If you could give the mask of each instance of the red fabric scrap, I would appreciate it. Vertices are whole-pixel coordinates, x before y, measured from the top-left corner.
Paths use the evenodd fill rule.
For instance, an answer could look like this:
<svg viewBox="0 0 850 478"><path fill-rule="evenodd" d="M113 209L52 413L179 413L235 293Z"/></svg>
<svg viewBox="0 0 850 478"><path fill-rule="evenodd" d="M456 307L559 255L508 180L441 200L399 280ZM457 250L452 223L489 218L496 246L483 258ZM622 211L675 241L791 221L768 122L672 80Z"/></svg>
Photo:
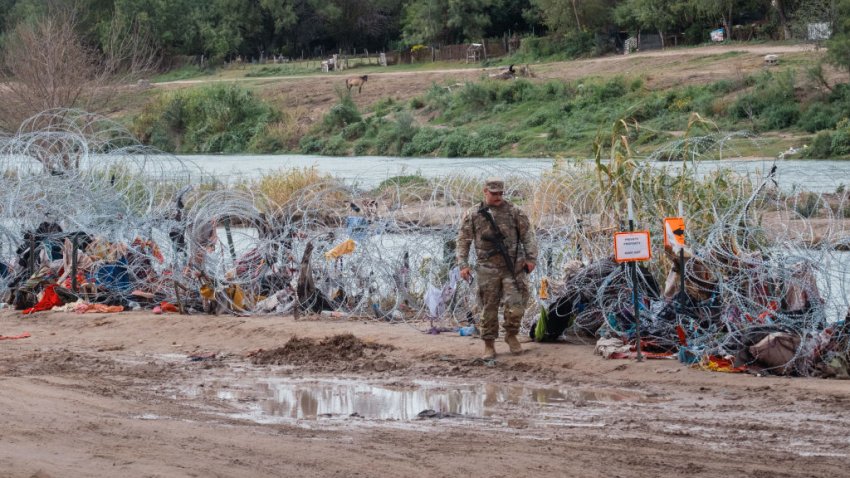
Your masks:
<svg viewBox="0 0 850 478"><path fill-rule="evenodd" d="M678 336L680 345L686 346L687 344L687 339L686 334L682 326L677 324L676 328L675 328Z"/></svg>
<svg viewBox="0 0 850 478"><path fill-rule="evenodd" d="M179 311L177 307L177 306L166 301L162 301L160 305L162 313L163 312L169 312L178 313Z"/></svg>
<svg viewBox="0 0 850 478"><path fill-rule="evenodd" d="M24 310L22 314L27 315L35 312L51 310L55 306L65 305L61 298L55 293L54 289L56 285L54 284L50 284L45 287L43 297L34 307Z"/></svg>
<svg viewBox="0 0 850 478"><path fill-rule="evenodd" d="M28 332L23 332L22 334L14 336L6 336L0 335L0 340L11 340L22 339L31 337L31 334Z"/></svg>

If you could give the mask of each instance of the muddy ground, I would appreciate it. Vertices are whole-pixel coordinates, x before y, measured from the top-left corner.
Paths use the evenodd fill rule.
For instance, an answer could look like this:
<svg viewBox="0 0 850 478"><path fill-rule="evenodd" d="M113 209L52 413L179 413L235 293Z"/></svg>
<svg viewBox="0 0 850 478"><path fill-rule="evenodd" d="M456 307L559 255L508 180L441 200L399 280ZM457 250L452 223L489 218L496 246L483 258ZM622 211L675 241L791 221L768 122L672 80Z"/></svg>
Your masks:
<svg viewBox="0 0 850 478"><path fill-rule="evenodd" d="M270 476L448 476L727 477L846 476L850 455L850 382L817 379L766 377L698 371L669 360L606 360L594 355L591 345L526 343L524 355L509 356L503 343L496 344L500 355L493 365L475 359L481 348L481 341L448 333L428 336L410 325L321 318L152 315L140 312L82 315L48 312L26 317L8 309L0 312L0 335L11 336L30 331L32 337L0 342L0 476L24 477L207 476L247 477ZM276 380L381 384L388 390L414 390L426 382L439 391L466 387L482 392L477 413L425 412L424 417L380 418L380 410L359 410L355 399L344 414L317 413L297 419L275 412L275 400L261 384ZM299 403L294 408L321 412L321 405Z"/></svg>

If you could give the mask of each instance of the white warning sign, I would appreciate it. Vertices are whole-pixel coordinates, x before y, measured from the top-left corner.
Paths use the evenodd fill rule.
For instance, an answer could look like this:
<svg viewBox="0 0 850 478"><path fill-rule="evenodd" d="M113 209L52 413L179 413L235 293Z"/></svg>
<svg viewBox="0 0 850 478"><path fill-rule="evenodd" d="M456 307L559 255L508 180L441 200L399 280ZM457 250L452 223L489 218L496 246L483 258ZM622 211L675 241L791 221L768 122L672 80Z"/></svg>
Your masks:
<svg viewBox="0 0 850 478"><path fill-rule="evenodd" d="M625 232L615 233L614 238L615 260L619 262L645 261L651 259L650 236L649 231L636 231L632 232Z"/></svg>

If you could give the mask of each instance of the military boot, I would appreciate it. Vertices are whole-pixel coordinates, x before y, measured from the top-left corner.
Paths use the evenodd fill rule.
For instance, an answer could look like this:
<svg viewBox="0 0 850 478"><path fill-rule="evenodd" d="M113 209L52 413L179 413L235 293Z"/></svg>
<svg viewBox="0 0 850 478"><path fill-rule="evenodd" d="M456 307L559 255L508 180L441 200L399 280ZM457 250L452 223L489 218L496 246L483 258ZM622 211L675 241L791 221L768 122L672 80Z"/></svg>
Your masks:
<svg viewBox="0 0 850 478"><path fill-rule="evenodd" d="M505 335L505 341L508 345L511 353L517 355L522 353L522 348L520 343L517 338L516 334Z"/></svg>
<svg viewBox="0 0 850 478"><path fill-rule="evenodd" d="M482 358L485 360L491 360L495 359L496 355L495 346L495 340L491 339L487 339L483 341L485 345L484 352Z"/></svg>

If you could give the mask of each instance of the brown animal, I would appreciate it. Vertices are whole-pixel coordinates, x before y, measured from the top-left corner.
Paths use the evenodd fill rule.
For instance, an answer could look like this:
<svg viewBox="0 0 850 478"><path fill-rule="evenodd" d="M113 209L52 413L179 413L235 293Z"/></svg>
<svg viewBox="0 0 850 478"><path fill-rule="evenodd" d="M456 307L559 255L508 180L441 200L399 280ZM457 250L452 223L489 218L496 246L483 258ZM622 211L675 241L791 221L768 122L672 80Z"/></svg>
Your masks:
<svg viewBox="0 0 850 478"><path fill-rule="evenodd" d="M361 93L362 88L363 84L367 81L369 75L365 75L357 77L351 77L346 79L346 86L350 94L352 87L358 87L358 94Z"/></svg>

